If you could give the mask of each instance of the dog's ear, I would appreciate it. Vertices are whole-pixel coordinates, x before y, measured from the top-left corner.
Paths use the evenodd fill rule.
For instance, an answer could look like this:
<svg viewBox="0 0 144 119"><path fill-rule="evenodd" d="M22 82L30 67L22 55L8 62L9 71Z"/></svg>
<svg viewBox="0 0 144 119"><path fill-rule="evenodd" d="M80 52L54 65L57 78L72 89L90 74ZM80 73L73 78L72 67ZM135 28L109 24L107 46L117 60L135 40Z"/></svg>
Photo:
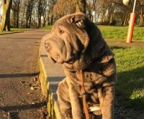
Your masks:
<svg viewBox="0 0 144 119"><path fill-rule="evenodd" d="M86 14L80 13L76 13L78 14L74 14L71 18L71 23L75 23L77 27L82 29L85 28L85 24L84 24L86 16L84 15Z"/></svg>

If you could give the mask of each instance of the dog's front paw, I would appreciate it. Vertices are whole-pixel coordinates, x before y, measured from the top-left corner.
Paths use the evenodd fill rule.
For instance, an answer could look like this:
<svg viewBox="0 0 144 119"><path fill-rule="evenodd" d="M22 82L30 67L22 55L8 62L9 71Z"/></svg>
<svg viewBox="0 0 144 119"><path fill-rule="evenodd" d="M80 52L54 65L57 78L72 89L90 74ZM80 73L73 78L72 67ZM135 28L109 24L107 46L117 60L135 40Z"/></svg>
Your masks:
<svg viewBox="0 0 144 119"><path fill-rule="evenodd" d="M94 106L90 106L89 109L90 112L94 112L92 113L96 115L101 115L101 109L99 105L92 105Z"/></svg>

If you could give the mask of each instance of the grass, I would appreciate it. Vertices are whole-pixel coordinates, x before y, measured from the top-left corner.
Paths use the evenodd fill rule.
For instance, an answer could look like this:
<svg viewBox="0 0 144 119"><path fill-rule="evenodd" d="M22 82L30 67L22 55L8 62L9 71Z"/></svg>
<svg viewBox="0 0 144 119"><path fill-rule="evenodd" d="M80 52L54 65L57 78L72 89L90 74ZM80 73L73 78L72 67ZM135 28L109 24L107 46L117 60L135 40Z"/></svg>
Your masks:
<svg viewBox="0 0 144 119"><path fill-rule="evenodd" d="M122 40L126 39L128 30L128 27L118 26L102 26L100 25L98 26L101 31L103 36L105 39L110 39L119 40L122 39L120 40L124 39ZM139 40L144 41L144 34L143 36L144 32L144 27L136 27L134 28L133 37L134 40Z"/></svg>
<svg viewBox="0 0 144 119"><path fill-rule="evenodd" d="M101 31L104 38L106 39L121 40L125 40L127 36L128 28L129 27L117 26L106 26L98 25L98 27ZM144 41L144 34L143 36L144 32L144 27L135 27L134 29L133 36L133 40L137 40ZM42 29L51 29L52 26L45 26L47 27L43 27Z"/></svg>
<svg viewBox="0 0 144 119"><path fill-rule="evenodd" d="M25 31L30 29L27 28L11 28L11 31L0 31L0 35L12 33L24 32Z"/></svg>
<svg viewBox="0 0 144 119"><path fill-rule="evenodd" d="M118 77L118 82L116 86L116 92L123 98L122 100L125 106L128 106L133 107L133 105L138 108L143 108L144 106L144 47L133 47L129 48L119 47L111 47L113 51L115 54L116 61L117 65Z"/></svg>
<svg viewBox="0 0 144 119"><path fill-rule="evenodd" d="M49 30L53 27L50 25L48 26L43 27L40 29L49 29Z"/></svg>

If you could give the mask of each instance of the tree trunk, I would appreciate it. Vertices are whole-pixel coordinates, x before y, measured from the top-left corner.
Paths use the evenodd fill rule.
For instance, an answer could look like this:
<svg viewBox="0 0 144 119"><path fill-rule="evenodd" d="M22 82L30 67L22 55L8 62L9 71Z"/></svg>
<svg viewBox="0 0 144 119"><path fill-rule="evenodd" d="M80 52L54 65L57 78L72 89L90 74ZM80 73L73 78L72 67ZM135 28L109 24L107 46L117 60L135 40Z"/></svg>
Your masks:
<svg viewBox="0 0 144 119"><path fill-rule="evenodd" d="M110 13L109 22L109 24L112 24L113 20L113 13Z"/></svg>
<svg viewBox="0 0 144 119"><path fill-rule="evenodd" d="M28 4L26 10L26 28L30 28L31 27L32 13L34 5L34 0L30 0L29 2L28 0Z"/></svg>
<svg viewBox="0 0 144 119"><path fill-rule="evenodd" d="M139 26L140 26L144 25L144 19L142 9L139 16Z"/></svg>
<svg viewBox="0 0 144 119"><path fill-rule="evenodd" d="M74 11L78 12L81 12L86 13L86 0L74 0L75 6L76 6L76 10Z"/></svg>
<svg viewBox="0 0 144 119"><path fill-rule="evenodd" d="M103 11L102 14L100 21L103 25L105 21L105 11Z"/></svg>
<svg viewBox="0 0 144 119"><path fill-rule="evenodd" d="M16 12L16 24L15 24L16 25L15 27L17 28L19 28L19 13L20 13L20 9L18 8L18 11ZM19 6L18 6L19 7Z"/></svg>
<svg viewBox="0 0 144 119"><path fill-rule="evenodd" d="M2 31L6 31L4 30L9 31L10 31L10 12L12 1L13 0L2 0L2 7L3 11L2 18L2 25L0 26L0 30Z"/></svg>
<svg viewBox="0 0 144 119"><path fill-rule="evenodd" d="M41 26L41 16L39 14L38 19L38 28L42 27Z"/></svg>
<svg viewBox="0 0 144 119"><path fill-rule="evenodd" d="M19 28L19 12L17 15L16 27L17 28Z"/></svg>

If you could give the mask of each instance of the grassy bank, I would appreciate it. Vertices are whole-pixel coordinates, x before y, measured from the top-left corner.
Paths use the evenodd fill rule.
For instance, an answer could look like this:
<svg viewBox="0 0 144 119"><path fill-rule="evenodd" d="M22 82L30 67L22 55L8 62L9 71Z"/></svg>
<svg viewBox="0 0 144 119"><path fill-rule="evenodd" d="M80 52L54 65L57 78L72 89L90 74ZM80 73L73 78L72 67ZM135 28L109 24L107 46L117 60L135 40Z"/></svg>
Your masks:
<svg viewBox="0 0 144 119"><path fill-rule="evenodd" d="M121 40L125 40L127 36L128 27L116 26L104 26L98 25L98 27L101 31L104 38L106 39ZM144 34L143 36L144 32L144 27L135 27L134 29L133 36L133 40L137 40L144 41ZM51 29L52 26L47 26L43 28L41 29Z"/></svg>
<svg viewBox="0 0 144 119"><path fill-rule="evenodd" d="M0 35L6 34L15 33L23 32L27 30L31 30L27 28L11 28L11 31L0 31Z"/></svg>
<svg viewBox="0 0 144 119"><path fill-rule="evenodd" d="M40 29L49 29L49 30L53 27L50 25L48 26L43 27Z"/></svg>
<svg viewBox="0 0 144 119"><path fill-rule="evenodd" d="M101 25L98 26L101 31L104 38L107 39L121 40L124 39L122 40L126 39L127 35L128 27L113 26L99 26ZM134 29L133 36L133 40L143 40L144 42L144 27L135 27Z"/></svg>
<svg viewBox="0 0 144 119"><path fill-rule="evenodd" d="M143 108L144 106L144 52L144 47L133 47L129 48L119 47L112 47L112 49L115 54L117 66L118 76L118 82L116 86L116 90L119 96L121 97L119 97L122 101L120 102L124 104L123 105L130 107Z"/></svg>

